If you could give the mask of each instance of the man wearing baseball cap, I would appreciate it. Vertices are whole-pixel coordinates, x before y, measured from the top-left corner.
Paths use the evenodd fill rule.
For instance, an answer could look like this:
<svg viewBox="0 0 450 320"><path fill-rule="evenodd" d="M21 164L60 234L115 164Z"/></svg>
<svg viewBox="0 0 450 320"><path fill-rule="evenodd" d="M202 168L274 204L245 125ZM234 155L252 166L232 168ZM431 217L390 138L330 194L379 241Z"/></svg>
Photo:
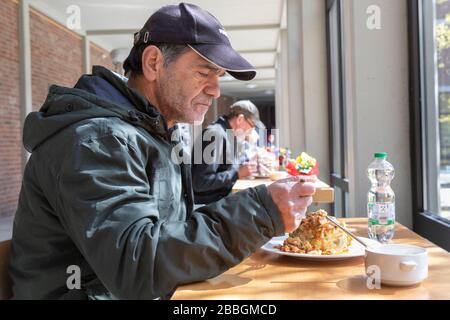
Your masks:
<svg viewBox="0 0 450 320"><path fill-rule="evenodd" d="M170 138L177 123L202 121L213 100L220 96L219 77L227 72L238 79L249 80L255 76L254 68L233 49L223 27L215 17L197 6L182 3L163 7L153 14L134 39L134 46L124 65L129 81L104 68L95 66L92 75L83 75L73 89L52 85L46 101L39 111L30 113L25 121L23 139L25 148L32 154L25 170L13 231L10 267L14 297L18 299L94 299L98 298L141 299L167 298L179 285L211 278L238 264L274 236L281 235L296 228L312 199L314 186L296 179L250 189L194 210L190 166L172 161L171 154L177 143Z"/></svg>
<svg viewBox="0 0 450 320"><path fill-rule="evenodd" d="M196 204L208 204L217 201L230 194L234 185L238 179L246 178L256 171L256 164L246 163L240 163L237 150L239 143L243 143L246 137L254 128L265 129L264 124L260 121L258 108L249 100L241 100L232 104L226 114L220 117L213 123L208 126L198 138L195 142L192 154L192 176L194 196L194 200ZM196 152L206 153L209 149L213 149L209 162L206 154L204 157L196 157ZM200 158L199 163L195 162L196 158ZM209 137L215 137L211 140ZM212 148L213 144L217 144Z"/></svg>

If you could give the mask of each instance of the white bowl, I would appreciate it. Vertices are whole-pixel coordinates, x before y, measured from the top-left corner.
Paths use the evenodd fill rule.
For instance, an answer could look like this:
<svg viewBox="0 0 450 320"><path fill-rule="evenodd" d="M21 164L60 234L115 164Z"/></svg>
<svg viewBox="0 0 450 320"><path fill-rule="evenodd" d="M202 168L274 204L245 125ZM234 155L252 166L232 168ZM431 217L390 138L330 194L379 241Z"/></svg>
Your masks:
<svg viewBox="0 0 450 320"><path fill-rule="evenodd" d="M376 244L366 248L365 264L366 274L371 275L375 267L379 267L381 284L394 286L408 286L417 284L427 278L428 274L428 258L426 249L414 245L398 244Z"/></svg>

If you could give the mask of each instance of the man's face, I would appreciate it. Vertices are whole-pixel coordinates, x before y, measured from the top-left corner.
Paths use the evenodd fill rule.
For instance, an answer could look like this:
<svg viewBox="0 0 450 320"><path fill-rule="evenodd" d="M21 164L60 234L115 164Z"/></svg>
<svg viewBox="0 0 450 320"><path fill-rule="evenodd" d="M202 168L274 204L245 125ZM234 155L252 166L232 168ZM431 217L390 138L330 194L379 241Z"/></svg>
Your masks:
<svg viewBox="0 0 450 320"><path fill-rule="evenodd" d="M188 123L203 122L206 113L212 104L213 99L220 97L219 77L225 74L225 70L219 68L213 64L205 60L194 51L190 49L180 56L174 61L166 67L162 68L157 81L157 94L160 106L164 116L174 122Z"/></svg>

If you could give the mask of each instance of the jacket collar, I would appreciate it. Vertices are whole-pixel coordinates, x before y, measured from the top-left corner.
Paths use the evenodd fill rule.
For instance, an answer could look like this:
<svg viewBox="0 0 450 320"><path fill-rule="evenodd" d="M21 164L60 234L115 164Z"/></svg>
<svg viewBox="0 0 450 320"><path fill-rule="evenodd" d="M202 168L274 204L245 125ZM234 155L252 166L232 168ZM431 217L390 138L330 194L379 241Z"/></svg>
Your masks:
<svg viewBox="0 0 450 320"><path fill-rule="evenodd" d="M159 111L142 95L136 90L127 86L128 79L101 66L94 66L92 74L101 78L107 81L125 97L130 101L135 108L128 110L127 119L131 121L134 124L139 125L154 133L166 138L168 137L169 133L165 119Z"/></svg>

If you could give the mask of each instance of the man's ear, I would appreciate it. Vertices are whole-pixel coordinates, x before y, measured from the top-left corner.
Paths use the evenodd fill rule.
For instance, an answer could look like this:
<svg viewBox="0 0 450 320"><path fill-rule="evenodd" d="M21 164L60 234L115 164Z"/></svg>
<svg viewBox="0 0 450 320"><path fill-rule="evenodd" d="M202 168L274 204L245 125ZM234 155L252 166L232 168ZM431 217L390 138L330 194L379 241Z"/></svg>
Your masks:
<svg viewBox="0 0 450 320"><path fill-rule="evenodd" d="M159 70L163 65L163 57L161 51L155 45L150 45L143 50L142 57L142 69L144 77L149 81L153 81L157 79Z"/></svg>

